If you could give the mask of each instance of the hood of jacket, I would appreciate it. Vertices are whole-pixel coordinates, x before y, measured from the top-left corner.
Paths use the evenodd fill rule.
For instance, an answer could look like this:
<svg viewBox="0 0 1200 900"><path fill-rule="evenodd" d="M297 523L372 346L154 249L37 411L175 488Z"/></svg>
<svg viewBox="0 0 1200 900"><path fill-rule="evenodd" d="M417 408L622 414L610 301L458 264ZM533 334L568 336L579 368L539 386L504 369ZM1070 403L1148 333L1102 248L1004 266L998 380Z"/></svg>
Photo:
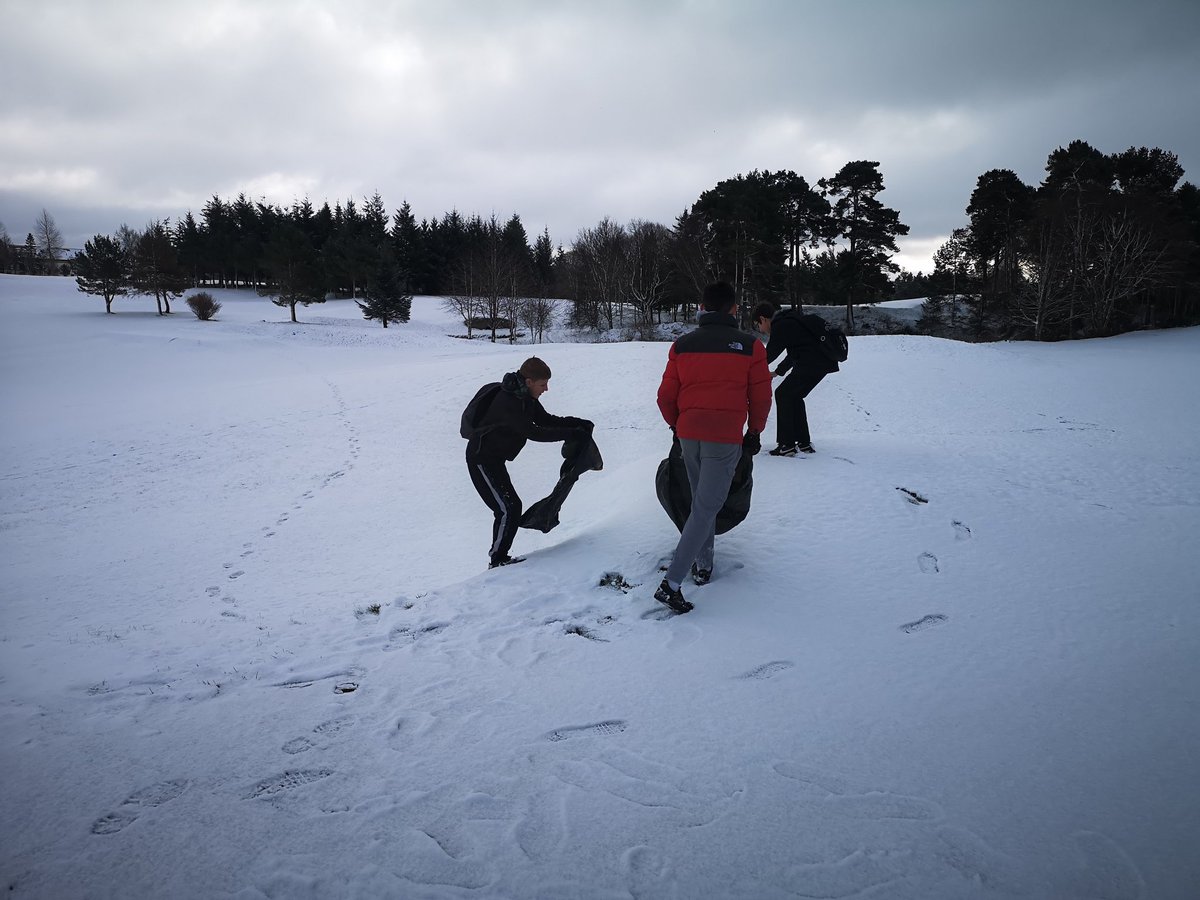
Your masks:
<svg viewBox="0 0 1200 900"><path fill-rule="evenodd" d="M528 388L524 378L517 372L506 373L501 382L501 389L523 399L530 396Z"/></svg>

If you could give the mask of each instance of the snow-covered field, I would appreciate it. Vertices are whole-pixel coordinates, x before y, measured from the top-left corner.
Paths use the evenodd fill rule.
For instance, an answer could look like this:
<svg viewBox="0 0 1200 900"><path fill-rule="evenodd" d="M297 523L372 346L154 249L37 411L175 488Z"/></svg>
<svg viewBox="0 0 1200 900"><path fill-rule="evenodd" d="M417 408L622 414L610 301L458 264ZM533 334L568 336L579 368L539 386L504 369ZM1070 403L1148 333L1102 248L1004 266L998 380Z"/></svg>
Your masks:
<svg viewBox="0 0 1200 900"><path fill-rule="evenodd" d="M651 593L677 535L653 496L653 473L669 442L654 402L665 344L542 345L553 371L548 409L595 419L606 470L583 476L552 534L520 533L523 566L485 571L491 517L468 483L457 419L476 387L515 367L530 349L461 341L435 299L417 298L413 323L383 331L346 302L301 310L299 327L264 299L225 292L218 322L152 315L148 301L117 300L114 317L64 279L1 277L0 752L3 819L0 882L9 897L1000 898L1194 899L1200 880L1200 553L1200 329L1064 344L966 344L921 337L852 337L850 361L810 397L816 457L786 460L759 456L751 517L719 542L715 581L685 590L696 611L664 621ZM527 504L550 489L560 460L555 446L529 445L512 470ZM637 586L627 593L599 583L613 571Z"/></svg>

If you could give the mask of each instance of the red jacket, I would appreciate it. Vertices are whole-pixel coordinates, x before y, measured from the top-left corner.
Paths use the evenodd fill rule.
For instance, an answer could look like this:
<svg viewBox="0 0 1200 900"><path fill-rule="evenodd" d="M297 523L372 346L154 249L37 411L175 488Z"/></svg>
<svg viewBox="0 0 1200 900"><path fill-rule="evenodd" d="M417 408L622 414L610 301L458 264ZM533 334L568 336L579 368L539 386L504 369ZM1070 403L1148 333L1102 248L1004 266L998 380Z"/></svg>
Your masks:
<svg viewBox="0 0 1200 900"><path fill-rule="evenodd" d="M658 404L664 418L680 438L740 445L748 415L750 431L764 431L771 404L771 378L764 347L755 336L738 330L733 316L716 313L703 313L700 320L700 327L679 339L672 345L658 394Z"/></svg>

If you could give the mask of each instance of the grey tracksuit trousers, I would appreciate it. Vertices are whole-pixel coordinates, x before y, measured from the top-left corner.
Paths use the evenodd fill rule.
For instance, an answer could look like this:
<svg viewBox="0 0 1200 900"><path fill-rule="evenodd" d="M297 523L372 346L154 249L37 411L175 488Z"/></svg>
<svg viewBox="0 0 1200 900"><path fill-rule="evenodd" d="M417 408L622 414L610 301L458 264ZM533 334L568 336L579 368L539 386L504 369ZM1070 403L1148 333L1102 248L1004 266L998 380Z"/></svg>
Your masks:
<svg viewBox="0 0 1200 900"><path fill-rule="evenodd" d="M742 454L742 445L680 439L683 459L687 473L692 496L691 510L682 532L666 577L671 587L678 587L694 562L700 570L713 568L716 517L727 499L731 482Z"/></svg>

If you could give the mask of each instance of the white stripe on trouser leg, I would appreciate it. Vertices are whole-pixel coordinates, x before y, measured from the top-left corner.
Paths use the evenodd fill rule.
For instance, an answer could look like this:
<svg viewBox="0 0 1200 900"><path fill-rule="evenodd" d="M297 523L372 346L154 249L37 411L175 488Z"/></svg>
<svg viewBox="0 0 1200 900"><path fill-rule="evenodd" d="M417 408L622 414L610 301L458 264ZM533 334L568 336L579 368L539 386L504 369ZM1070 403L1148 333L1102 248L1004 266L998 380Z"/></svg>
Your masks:
<svg viewBox="0 0 1200 900"><path fill-rule="evenodd" d="M502 511L499 530L496 538L493 544L489 555L493 557L496 553L505 533L508 515L508 506L503 500L491 481L488 477L484 468L480 463L476 465L482 477L495 498Z"/></svg>

